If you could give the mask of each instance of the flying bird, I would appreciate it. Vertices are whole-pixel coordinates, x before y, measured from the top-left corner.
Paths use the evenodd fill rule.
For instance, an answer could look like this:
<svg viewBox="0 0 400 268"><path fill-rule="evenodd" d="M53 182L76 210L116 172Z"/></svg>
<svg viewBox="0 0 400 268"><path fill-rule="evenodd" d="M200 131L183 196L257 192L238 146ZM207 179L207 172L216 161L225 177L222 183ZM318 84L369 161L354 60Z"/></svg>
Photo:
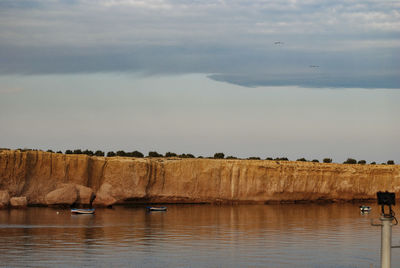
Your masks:
<svg viewBox="0 0 400 268"><path fill-rule="evenodd" d="M276 45L283 45L284 43L285 42L277 41L273 43Z"/></svg>

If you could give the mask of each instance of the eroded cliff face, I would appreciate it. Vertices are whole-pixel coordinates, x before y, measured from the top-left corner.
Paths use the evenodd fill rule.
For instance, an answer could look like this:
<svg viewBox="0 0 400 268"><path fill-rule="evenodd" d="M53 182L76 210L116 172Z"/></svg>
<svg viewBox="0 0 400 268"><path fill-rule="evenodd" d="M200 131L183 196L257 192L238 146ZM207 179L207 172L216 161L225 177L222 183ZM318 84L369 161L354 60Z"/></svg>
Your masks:
<svg viewBox="0 0 400 268"><path fill-rule="evenodd" d="M400 165L354 165L256 160L177 159L105 157L91 157L84 155L67 155L37 151L24 152L11 150L0 151L0 190L8 191L10 197L26 196L29 204L46 204L46 195L55 190L68 184L88 186L100 197L97 204L101 205L100 199L113 203L138 202L253 202L335 200L374 199L377 191L393 191L400 197Z"/></svg>

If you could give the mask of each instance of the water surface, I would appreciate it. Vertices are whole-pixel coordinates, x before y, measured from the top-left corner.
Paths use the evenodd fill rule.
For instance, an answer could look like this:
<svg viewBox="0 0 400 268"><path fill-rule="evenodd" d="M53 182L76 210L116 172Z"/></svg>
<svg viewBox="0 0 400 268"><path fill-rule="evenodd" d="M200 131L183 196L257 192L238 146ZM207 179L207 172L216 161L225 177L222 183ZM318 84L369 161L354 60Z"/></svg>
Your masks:
<svg viewBox="0 0 400 268"><path fill-rule="evenodd" d="M310 267L378 267L380 263L380 227L370 226L370 219L378 219L378 208L374 204L371 215L360 215L357 204L289 204L287 205L250 205L228 206L202 205L168 205L168 212L155 212L147 213L144 207L116 207L112 209L97 209L95 215L71 215L69 210L46 208L29 208L25 210L0 210L0 265L16 267L30 266L41 267L68 267L72 266L109 267ZM393 249L392 267L400 267L400 249ZM393 228L393 245L400 245L400 227Z"/></svg>

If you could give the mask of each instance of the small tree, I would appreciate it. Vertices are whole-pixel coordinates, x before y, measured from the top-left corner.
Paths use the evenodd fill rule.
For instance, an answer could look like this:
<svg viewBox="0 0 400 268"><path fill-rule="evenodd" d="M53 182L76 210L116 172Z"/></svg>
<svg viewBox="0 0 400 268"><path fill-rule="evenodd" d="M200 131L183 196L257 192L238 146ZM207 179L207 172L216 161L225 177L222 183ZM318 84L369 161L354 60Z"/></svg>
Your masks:
<svg viewBox="0 0 400 268"><path fill-rule="evenodd" d="M296 160L297 161L307 162L308 161L304 158L301 158Z"/></svg>
<svg viewBox="0 0 400 268"><path fill-rule="evenodd" d="M53 152L50 148L48 151L47 149L47 152L54 153L54 150Z"/></svg>
<svg viewBox="0 0 400 268"><path fill-rule="evenodd" d="M227 156L226 159L237 159L237 157L231 156Z"/></svg>
<svg viewBox="0 0 400 268"><path fill-rule="evenodd" d="M387 163L389 165L394 165L395 164L393 160L388 160Z"/></svg>
<svg viewBox="0 0 400 268"><path fill-rule="evenodd" d="M148 157L161 157L164 156L160 154L155 151L151 151L148 153Z"/></svg>
<svg viewBox="0 0 400 268"><path fill-rule="evenodd" d="M225 157L224 153L220 152L221 153L215 153L214 155L214 159L223 159Z"/></svg>
<svg viewBox="0 0 400 268"><path fill-rule="evenodd" d="M373 165L376 165L376 162L372 162L369 164Z"/></svg>
<svg viewBox="0 0 400 268"><path fill-rule="evenodd" d="M98 150L94 153L95 155L96 156L104 156L104 152L100 150Z"/></svg>
<svg viewBox="0 0 400 268"><path fill-rule="evenodd" d="M62 154L62 151L58 151L56 152Z"/></svg>
<svg viewBox="0 0 400 268"><path fill-rule="evenodd" d="M352 158L348 158L345 162L342 163L347 164L357 164L357 160L356 160Z"/></svg>
<svg viewBox="0 0 400 268"><path fill-rule="evenodd" d="M117 157L118 156L122 156L121 157L127 156L125 152L126 151L120 150L116 152Z"/></svg>
<svg viewBox="0 0 400 268"><path fill-rule="evenodd" d="M110 150L107 154L107 157L115 157L116 156L115 152L111 151Z"/></svg>
<svg viewBox="0 0 400 268"><path fill-rule="evenodd" d="M323 163L332 163L332 158L324 158L323 161Z"/></svg>
<svg viewBox="0 0 400 268"><path fill-rule="evenodd" d="M89 156L93 156L94 155L93 151L87 149L85 150L81 153L88 155Z"/></svg>
<svg viewBox="0 0 400 268"><path fill-rule="evenodd" d="M271 157L267 157L266 160L273 160L273 158Z"/></svg>
<svg viewBox="0 0 400 268"><path fill-rule="evenodd" d="M178 156L181 158L195 158L194 155L190 154L182 154Z"/></svg>
<svg viewBox="0 0 400 268"><path fill-rule="evenodd" d="M290 160L286 157L278 157L276 158L275 159L275 160L282 161L288 161Z"/></svg>
<svg viewBox="0 0 400 268"><path fill-rule="evenodd" d="M172 152L166 152L165 155L165 157L177 157L177 154Z"/></svg>
<svg viewBox="0 0 400 268"><path fill-rule="evenodd" d="M365 165L366 163L366 161L364 160L360 160L359 159L358 164Z"/></svg>
<svg viewBox="0 0 400 268"><path fill-rule="evenodd" d="M313 159L312 162L319 163L319 160L315 159Z"/></svg>
<svg viewBox="0 0 400 268"><path fill-rule="evenodd" d="M129 154L130 157L143 158L144 156L144 154L136 150L130 153Z"/></svg>
<svg viewBox="0 0 400 268"><path fill-rule="evenodd" d="M67 150L66 149L65 154L73 154L73 151L71 150Z"/></svg>
<svg viewBox="0 0 400 268"><path fill-rule="evenodd" d="M75 149L73 153L76 154L82 154L82 150L80 149Z"/></svg>
<svg viewBox="0 0 400 268"><path fill-rule="evenodd" d="M248 160L259 160L262 158L258 157L249 157Z"/></svg>

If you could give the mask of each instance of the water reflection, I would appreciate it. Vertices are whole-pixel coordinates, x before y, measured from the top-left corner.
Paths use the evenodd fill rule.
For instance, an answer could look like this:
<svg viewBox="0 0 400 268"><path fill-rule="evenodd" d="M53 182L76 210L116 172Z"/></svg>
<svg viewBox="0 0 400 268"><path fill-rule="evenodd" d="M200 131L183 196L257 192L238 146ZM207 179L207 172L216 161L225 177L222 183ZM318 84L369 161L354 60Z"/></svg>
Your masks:
<svg viewBox="0 0 400 268"><path fill-rule="evenodd" d="M288 204L286 205L250 205L228 206L196 205L170 205L167 212L157 212L147 213L144 207L105 209L97 209L95 215L71 215L69 211L46 208L31 208L24 210L0 210L0 258L4 266L22 266L29 265L45 267L62 266L126 266L149 267L368 267L379 264L380 228L370 226L370 219L378 219L378 208L373 209L369 214L361 215L357 204ZM400 239L400 228L393 227L394 244ZM400 263L399 254L393 254L393 263Z"/></svg>

